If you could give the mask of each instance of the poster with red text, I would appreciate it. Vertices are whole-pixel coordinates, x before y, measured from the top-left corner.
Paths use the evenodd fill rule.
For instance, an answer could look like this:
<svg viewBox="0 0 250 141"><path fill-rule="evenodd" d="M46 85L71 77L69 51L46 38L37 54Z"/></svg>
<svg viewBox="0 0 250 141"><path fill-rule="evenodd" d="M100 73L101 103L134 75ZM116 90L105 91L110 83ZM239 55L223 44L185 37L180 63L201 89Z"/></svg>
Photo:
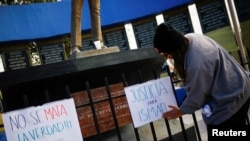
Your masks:
<svg viewBox="0 0 250 141"><path fill-rule="evenodd" d="M8 112L4 113L3 116L4 127L7 138L8 141L83 141L75 107L73 99L66 99L52 102L39 106L26 108Z"/></svg>

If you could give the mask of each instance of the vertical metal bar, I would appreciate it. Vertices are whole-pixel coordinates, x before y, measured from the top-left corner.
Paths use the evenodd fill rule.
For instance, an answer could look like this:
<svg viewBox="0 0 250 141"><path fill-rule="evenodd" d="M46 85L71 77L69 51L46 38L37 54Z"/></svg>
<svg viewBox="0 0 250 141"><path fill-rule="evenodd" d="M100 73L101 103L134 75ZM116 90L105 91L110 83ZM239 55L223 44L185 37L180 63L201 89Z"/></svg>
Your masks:
<svg viewBox="0 0 250 141"><path fill-rule="evenodd" d="M26 107L30 105L28 98L28 95L26 93L22 95L24 106Z"/></svg>
<svg viewBox="0 0 250 141"><path fill-rule="evenodd" d="M228 4L229 13L232 19L233 26L235 38L238 46L239 48L239 52L241 55L241 56L243 67L244 68L248 71L249 71L249 69L247 65L245 64L246 60L245 52L243 43L242 39L241 28L240 30L240 25L239 21L237 17L237 12L235 7L234 2L233 0L226 0L225 2L229 3Z"/></svg>
<svg viewBox="0 0 250 141"><path fill-rule="evenodd" d="M110 104L111 112L112 110L112 115L114 120L115 128L117 133L118 139L120 141L122 141L121 134L119 128L118 122L116 117L115 108L114 110L114 105L111 94L109 86L108 78L106 76L105 78L105 82L106 90L108 95L108 99Z"/></svg>
<svg viewBox="0 0 250 141"><path fill-rule="evenodd" d="M98 140L100 141L102 140L99 127L97 117L95 113L93 102L90 91L90 88L88 82L85 83L85 84L87 88L86 87L89 99L89 101L91 108L94 120L97 133L98 137ZM70 89L68 85L65 86L66 92L66 94L68 98L71 98L71 93ZM90 97L89 95L90 93Z"/></svg>
<svg viewBox="0 0 250 141"><path fill-rule="evenodd" d="M150 124L151 130L153 137L154 141L157 141L157 137L156 134L153 123L151 121ZM143 81L142 73L141 70L138 70L138 78L140 83L144 82Z"/></svg>
<svg viewBox="0 0 250 141"><path fill-rule="evenodd" d="M171 132L171 128L170 127L169 122L166 118L165 121L168 133L169 139L171 141L173 141L173 136Z"/></svg>
<svg viewBox="0 0 250 141"><path fill-rule="evenodd" d="M49 95L48 89L45 89L44 92L46 102L50 102L51 100L50 96Z"/></svg>
<svg viewBox="0 0 250 141"><path fill-rule="evenodd" d="M248 58L250 58L250 49L248 48L246 48L247 52Z"/></svg>
<svg viewBox="0 0 250 141"><path fill-rule="evenodd" d="M152 71L154 79L160 78L160 74L158 77L157 72L154 68Z"/></svg>
<svg viewBox="0 0 250 141"><path fill-rule="evenodd" d="M247 52L248 59L247 63L249 67L250 64L250 49L248 48L246 48Z"/></svg>
<svg viewBox="0 0 250 141"><path fill-rule="evenodd" d="M187 136L184 124L182 117L179 117L180 122L182 130L182 131L185 141L187 141ZM178 101L177 98L177 96L174 86L171 75L170 74L170 70L168 64L167 66L166 69L167 67L167 72L171 79L170 78L172 86L172 87L176 100L177 101ZM178 106L181 106L178 104L177 102Z"/></svg>
<svg viewBox="0 0 250 141"><path fill-rule="evenodd" d="M2 97L1 102L2 102L3 110L2 112L7 112L8 110L5 99L4 100L5 94L5 92L2 93L2 90L0 90L0 93Z"/></svg>
<svg viewBox="0 0 250 141"><path fill-rule="evenodd" d="M246 120L247 125L250 125L249 117L247 113Z"/></svg>
<svg viewBox="0 0 250 141"><path fill-rule="evenodd" d="M192 115L194 122L195 127L197 135L199 141L201 141L201 137L198 125L195 113L192 114Z"/></svg>
<svg viewBox="0 0 250 141"><path fill-rule="evenodd" d="M4 112L3 99L1 89L0 91L0 112L3 113Z"/></svg>
<svg viewBox="0 0 250 141"><path fill-rule="evenodd" d="M88 95L89 101L91 108L94 120L97 133L98 137L98 140L101 141L102 139L100 131L100 128L98 122L97 116L95 110L94 104L91 93L90 88L89 82L87 81L86 80L85 84Z"/></svg>
<svg viewBox="0 0 250 141"><path fill-rule="evenodd" d="M168 134L168 137L170 141L173 141L173 137L171 131L170 125L168 120L166 119L165 118L165 122ZM153 72L154 78L156 79L161 76L157 76L156 70L154 68Z"/></svg>
<svg viewBox="0 0 250 141"><path fill-rule="evenodd" d="M66 85L65 88L66 92L66 96L67 98L71 98L71 94L70 90L69 85Z"/></svg>
<svg viewBox="0 0 250 141"><path fill-rule="evenodd" d="M244 69L244 65L243 60L239 49L238 51L237 51L240 59L240 63Z"/></svg>
<svg viewBox="0 0 250 141"><path fill-rule="evenodd" d="M180 119L180 122L183 134L184 138L185 141L187 141L187 139L188 141L187 136L184 124L183 119L182 117L178 118Z"/></svg>
<svg viewBox="0 0 250 141"><path fill-rule="evenodd" d="M246 62L249 67L250 64L250 49L248 48L246 48L248 59L248 61ZM250 125L250 122L248 114L246 117L246 121L247 125Z"/></svg>
<svg viewBox="0 0 250 141"><path fill-rule="evenodd" d="M127 86L128 86L128 84L124 73L122 73L122 79L124 87ZM136 138L137 141L140 141L139 132L138 134L138 129L136 128L134 128L134 130Z"/></svg>
<svg viewBox="0 0 250 141"><path fill-rule="evenodd" d="M153 122L150 122L150 125L153 137L154 141L157 141L157 137L156 134L154 127Z"/></svg>
<svg viewBox="0 0 250 141"><path fill-rule="evenodd" d="M0 93L1 99L0 97L1 106L2 110L1 108L1 113L6 112L6 108L7 110L6 105L6 104L3 97L4 97L1 90L0 89ZM0 123L0 128L4 128L4 124L3 121L1 125Z"/></svg>

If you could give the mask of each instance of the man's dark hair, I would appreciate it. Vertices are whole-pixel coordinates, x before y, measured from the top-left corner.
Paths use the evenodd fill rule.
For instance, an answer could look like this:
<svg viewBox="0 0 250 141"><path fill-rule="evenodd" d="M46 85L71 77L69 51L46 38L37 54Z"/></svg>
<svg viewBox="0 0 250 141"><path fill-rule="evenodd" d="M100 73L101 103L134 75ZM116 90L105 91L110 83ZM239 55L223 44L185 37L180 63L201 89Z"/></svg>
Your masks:
<svg viewBox="0 0 250 141"><path fill-rule="evenodd" d="M172 26L172 25L166 22L161 24L157 27L156 32L154 38L154 47L161 53L168 53L173 52L180 48L184 45L185 41L185 38L183 34Z"/></svg>

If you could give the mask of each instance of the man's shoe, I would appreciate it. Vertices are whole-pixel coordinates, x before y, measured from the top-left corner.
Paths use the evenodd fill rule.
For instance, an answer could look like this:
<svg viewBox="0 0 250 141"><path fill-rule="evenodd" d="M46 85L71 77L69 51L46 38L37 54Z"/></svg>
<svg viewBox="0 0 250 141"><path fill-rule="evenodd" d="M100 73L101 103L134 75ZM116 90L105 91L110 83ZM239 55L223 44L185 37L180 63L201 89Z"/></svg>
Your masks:
<svg viewBox="0 0 250 141"><path fill-rule="evenodd" d="M72 50L71 57L69 58L73 59L77 59L76 58L77 53L80 53L81 52L78 47L76 47Z"/></svg>

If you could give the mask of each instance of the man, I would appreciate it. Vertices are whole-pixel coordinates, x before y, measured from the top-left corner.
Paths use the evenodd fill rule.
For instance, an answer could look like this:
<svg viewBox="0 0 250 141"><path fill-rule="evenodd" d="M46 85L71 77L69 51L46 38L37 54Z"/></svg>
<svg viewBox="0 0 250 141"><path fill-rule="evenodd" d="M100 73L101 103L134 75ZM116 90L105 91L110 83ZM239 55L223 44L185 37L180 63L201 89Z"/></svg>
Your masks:
<svg viewBox="0 0 250 141"><path fill-rule="evenodd" d="M72 8L71 17L71 39L72 53L80 52L80 50L82 47L81 29L81 25L82 9L84 0L72 0L71 3ZM88 0L90 12L91 22L92 39L93 43L96 41L100 41L101 47L104 48L103 40L102 35L101 25L100 16L100 0Z"/></svg>
<svg viewBox="0 0 250 141"><path fill-rule="evenodd" d="M167 23L162 23L157 28L154 40L154 46L156 51L167 56L168 54L172 54L175 61L175 68L180 77L184 80L187 94L180 107L169 105L170 111L163 113L163 117L169 119L174 119L180 117L184 114L191 114L202 108L203 118L208 128L217 128L232 127L239 128L246 125L246 118L248 111L250 100L250 80L249 75L239 63L222 47L216 42L207 36L191 33L183 35L171 25Z"/></svg>

